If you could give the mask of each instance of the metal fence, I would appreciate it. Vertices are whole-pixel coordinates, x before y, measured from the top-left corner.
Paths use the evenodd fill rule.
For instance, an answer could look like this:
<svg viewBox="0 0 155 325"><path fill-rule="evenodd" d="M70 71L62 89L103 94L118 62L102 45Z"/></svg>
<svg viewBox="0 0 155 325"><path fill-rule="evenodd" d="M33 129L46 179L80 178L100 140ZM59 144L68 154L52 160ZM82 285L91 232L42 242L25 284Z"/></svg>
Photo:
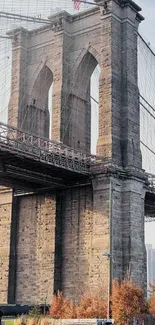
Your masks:
<svg viewBox="0 0 155 325"><path fill-rule="evenodd" d="M0 123L0 151L8 150L11 153L15 155L27 157L42 162L55 166L63 168L74 171L80 173L89 173L90 166L96 162L96 156L88 155L79 150L74 149L67 146L60 142L52 141L45 138L42 138L37 135L31 134L29 133L3 123Z"/></svg>

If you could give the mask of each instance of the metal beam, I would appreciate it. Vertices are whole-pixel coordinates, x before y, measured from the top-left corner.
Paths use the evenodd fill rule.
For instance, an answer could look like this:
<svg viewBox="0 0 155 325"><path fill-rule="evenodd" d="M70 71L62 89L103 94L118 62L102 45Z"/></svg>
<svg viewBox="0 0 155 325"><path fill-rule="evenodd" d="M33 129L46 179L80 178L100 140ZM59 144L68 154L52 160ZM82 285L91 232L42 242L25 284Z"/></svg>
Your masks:
<svg viewBox="0 0 155 325"><path fill-rule="evenodd" d="M79 3L89 4L95 6L97 6L97 4L89 1L83 0L78 0ZM75 0L71 0L73 1Z"/></svg>
<svg viewBox="0 0 155 325"><path fill-rule="evenodd" d="M12 37L4 36L0 35L0 39L12 39Z"/></svg>
<svg viewBox="0 0 155 325"><path fill-rule="evenodd" d="M149 216L145 216L145 222L155 222L155 215L151 215Z"/></svg>
<svg viewBox="0 0 155 325"><path fill-rule="evenodd" d="M96 156L86 154L81 151L68 147L62 143L61 143L44 138L42 138L36 135L28 133L3 123L0 123L0 153L3 164L7 164L6 158L9 159L10 154L10 160L14 166L15 162L20 159L26 158L30 161L35 162L42 163L53 166L56 168L60 168L66 170L81 174L89 174L90 165L96 163Z"/></svg>
<svg viewBox="0 0 155 325"><path fill-rule="evenodd" d="M102 7L106 9L107 7L107 2L110 0L105 0L103 4L101 1L98 1L98 4L97 2L93 2L84 0L78 0L79 3L89 4L90 5L98 7ZM73 1L75 0L71 0Z"/></svg>
<svg viewBox="0 0 155 325"><path fill-rule="evenodd" d="M7 184L15 188L20 188L35 189L38 183L38 188L65 188L74 184L80 184L88 181L91 172L90 167L97 161L95 156L88 155L82 152L69 147L61 143L37 136L0 122L0 184L5 185Z"/></svg>
<svg viewBox="0 0 155 325"><path fill-rule="evenodd" d="M8 19L14 19L22 21L25 21L38 23L49 24L51 25L53 23L49 21L51 20L39 18L35 17L22 15L6 12L0 11L0 17Z"/></svg>

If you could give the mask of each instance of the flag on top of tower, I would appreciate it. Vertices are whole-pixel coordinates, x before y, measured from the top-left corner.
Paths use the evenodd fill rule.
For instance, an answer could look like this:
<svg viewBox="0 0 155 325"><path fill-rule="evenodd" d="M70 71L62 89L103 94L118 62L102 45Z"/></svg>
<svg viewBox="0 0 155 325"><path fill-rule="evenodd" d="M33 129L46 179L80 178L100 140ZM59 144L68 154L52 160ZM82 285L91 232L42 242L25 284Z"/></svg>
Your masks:
<svg viewBox="0 0 155 325"><path fill-rule="evenodd" d="M74 0L74 8L75 10L79 10L80 8L80 1L78 0Z"/></svg>

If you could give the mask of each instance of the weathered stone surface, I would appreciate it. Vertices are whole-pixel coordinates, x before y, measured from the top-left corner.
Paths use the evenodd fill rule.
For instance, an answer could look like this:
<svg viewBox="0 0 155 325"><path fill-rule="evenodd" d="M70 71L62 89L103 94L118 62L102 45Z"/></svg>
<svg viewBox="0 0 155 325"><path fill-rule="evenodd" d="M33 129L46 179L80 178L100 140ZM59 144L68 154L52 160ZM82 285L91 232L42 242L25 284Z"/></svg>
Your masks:
<svg viewBox="0 0 155 325"><path fill-rule="evenodd" d="M113 278L121 279L129 272L135 281L141 284L145 289L146 273L146 261L144 243L144 213L145 179L143 174L140 149L139 112L137 78L137 35L138 25L141 18L138 12L138 8L133 3L126 1L125 7L120 1L110 0L106 10L94 8L77 15L71 16L64 12L50 18L52 24L30 32L23 29L14 31L13 50L12 85L9 109L9 123L44 136L48 136L49 120L49 115L47 111L47 97L49 88L53 80L53 91L52 138L63 142L72 147L89 152L91 139L90 134L91 114L90 91L90 77L98 63L101 69L99 85L99 135L97 149L97 153L104 158L107 164L97 164L92 169L92 185L79 186L51 194L46 194L19 197L14 206L12 217L16 236L10 235L11 219L11 201L7 201L7 193L0 194L0 212L2 238L0 238L0 246L5 256L5 265L1 264L1 276L5 284L2 300L7 301L7 290L9 299L18 303L39 303L50 300L51 295L59 289L68 297L77 300L84 291L101 289L107 295L109 288L109 281ZM5 246L3 243L4 229L6 229ZM109 259L102 255L106 252L110 253ZM9 262L10 270L16 270L8 275ZM11 281L16 284L11 287Z"/></svg>
<svg viewBox="0 0 155 325"><path fill-rule="evenodd" d="M13 45L12 89L9 110L9 123L43 135L48 135L43 121L48 118L46 112L47 97L50 86L53 80L53 86L52 138L56 140L60 140L74 148L89 152L91 139L90 134L91 116L89 92L91 74L98 63L101 70L99 86L99 134L97 150L98 154L120 165L134 165L141 168L141 158L139 142L139 113L137 79L137 30L140 17L133 7L125 6L123 9L118 1L110 0L107 11L103 12L96 7L77 16L71 16L64 12L51 20L54 24L52 28L48 26L31 32L21 29L17 30L12 34L16 36ZM33 125L29 123L35 119Z"/></svg>
<svg viewBox="0 0 155 325"><path fill-rule="evenodd" d="M9 275L9 268L10 248L10 244L11 226L12 206L12 191L9 189L0 187L0 288L1 286L0 293L0 301L3 303L7 303L8 299L8 295Z"/></svg>
<svg viewBox="0 0 155 325"><path fill-rule="evenodd" d="M30 196L21 198L18 203L18 229L16 234L17 238L17 250L16 273L16 303L32 303L36 304L45 302L50 303L54 288L54 282L55 236L55 213L56 211L55 196L50 194L45 196Z"/></svg>

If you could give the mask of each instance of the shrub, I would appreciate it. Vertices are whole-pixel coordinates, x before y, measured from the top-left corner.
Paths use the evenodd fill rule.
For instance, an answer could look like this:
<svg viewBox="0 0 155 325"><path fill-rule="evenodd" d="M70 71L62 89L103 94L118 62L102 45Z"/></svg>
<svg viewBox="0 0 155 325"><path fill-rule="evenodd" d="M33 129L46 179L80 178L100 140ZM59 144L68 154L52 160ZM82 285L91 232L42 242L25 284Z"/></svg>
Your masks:
<svg viewBox="0 0 155 325"><path fill-rule="evenodd" d="M50 312L50 315L55 318L76 318L75 306L74 305L69 299L64 298L62 292L58 291L57 295L52 297Z"/></svg>
<svg viewBox="0 0 155 325"><path fill-rule="evenodd" d="M36 317L37 317L41 316L41 312L39 308L40 307L35 306L30 310L28 315L30 316L28 317L33 317L31 318Z"/></svg>
<svg viewBox="0 0 155 325"><path fill-rule="evenodd" d="M78 306L76 306L77 316L77 318L104 318L106 317L107 309L107 304L103 298L103 297L96 294L86 294L81 297L80 302Z"/></svg>
<svg viewBox="0 0 155 325"><path fill-rule="evenodd" d="M150 291L148 292L150 292L149 307L149 311L151 314L155 314L155 285L150 284Z"/></svg>
<svg viewBox="0 0 155 325"><path fill-rule="evenodd" d="M155 296L152 296L149 300L149 311L151 314L155 314Z"/></svg>
<svg viewBox="0 0 155 325"><path fill-rule="evenodd" d="M81 297L79 304L74 304L71 300L64 298L62 292L58 291L57 295L52 297L50 312L50 315L55 318L105 318L106 316L106 312L107 306L104 299L100 296L96 294L86 294Z"/></svg>
<svg viewBox="0 0 155 325"><path fill-rule="evenodd" d="M139 286L135 284L130 280L123 280L120 284L116 281L113 281L112 292L112 314L115 321L118 325L123 325L127 323L127 321L139 314L143 314L143 313L147 312L147 303L145 302L143 290Z"/></svg>

